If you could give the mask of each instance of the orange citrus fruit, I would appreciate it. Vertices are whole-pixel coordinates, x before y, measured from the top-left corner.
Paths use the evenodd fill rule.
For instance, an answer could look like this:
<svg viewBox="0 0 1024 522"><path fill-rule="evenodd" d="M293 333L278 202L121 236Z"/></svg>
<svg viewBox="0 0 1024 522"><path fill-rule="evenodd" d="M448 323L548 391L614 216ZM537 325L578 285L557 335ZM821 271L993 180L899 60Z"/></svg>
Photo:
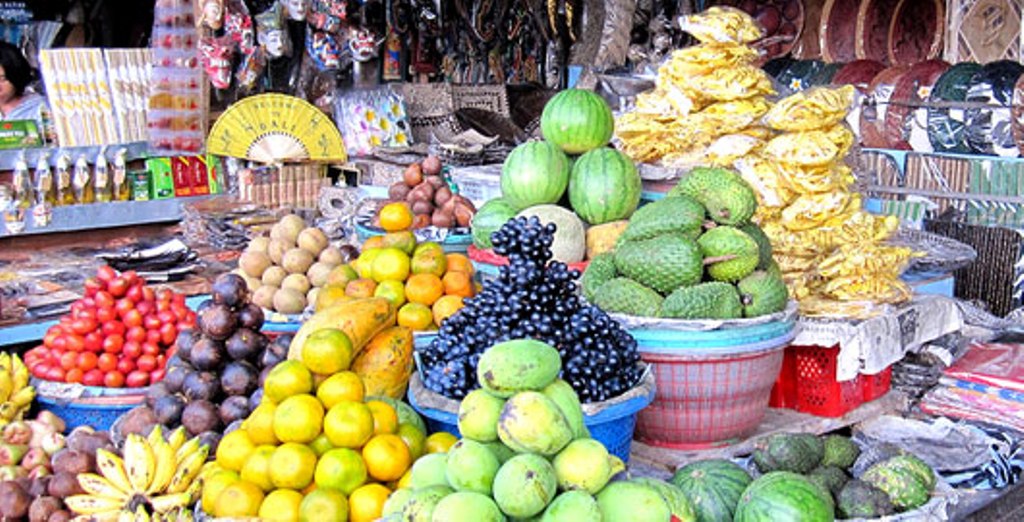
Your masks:
<svg viewBox="0 0 1024 522"><path fill-rule="evenodd" d="M362 457L358 451L346 448L335 448L325 453L319 460L315 469L314 480L317 486L321 488L338 490L347 495L351 494L354 490L365 483L368 476L366 467Z"/></svg>
<svg viewBox="0 0 1024 522"><path fill-rule="evenodd" d="M388 488L380 484L366 484L353 491L349 498L349 518L350 522L371 522L381 517L384 504L391 492Z"/></svg>
<svg viewBox="0 0 1024 522"><path fill-rule="evenodd" d="M301 348L301 360L311 372L322 375L331 375L341 371L347 370L351 363L354 353L353 345L345 332L336 328L323 328L315 331L307 337Z"/></svg>
<svg viewBox="0 0 1024 522"><path fill-rule="evenodd" d="M300 507L300 513L299 522L346 522L348 518L348 503L346 497L341 492L329 489L323 489L319 488L305 495Z"/></svg>
<svg viewBox="0 0 1024 522"><path fill-rule="evenodd" d="M371 249L377 249L385 247L384 240L384 236L372 236L366 239L360 247L360 251L365 251Z"/></svg>
<svg viewBox="0 0 1024 522"><path fill-rule="evenodd" d="M271 481L269 466L271 458L276 449L274 445L261 445L250 455L243 467L239 475L242 480L255 484L265 492L273 491L274 487Z"/></svg>
<svg viewBox="0 0 1024 522"><path fill-rule="evenodd" d="M401 422L398 427L397 433L407 445L414 460L423 455L425 448L425 442L426 436L419 428L412 424L404 422Z"/></svg>
<svg viewBox="0 0 1024 522"><path fill-rule="evenodd" d="M397 431L399 422L398 416L396 410L391 406L383 401L372 400L365 403L372 413L374 421L374 434L394 433Z"/></svg>
<svg viewBox="0 0 1024 522"><path fill-rule="evenodd" d="M388 300L392 305L396 309L402 306L406 302L405 291L405 287L403 281L391 280L387 280L381 282L374 291L374 297L382 297Z"/></svg>
<svg viewBox="0 0 1024 522"><path fill-rule="evenodd" d="M446 453L458 440L455 436L447 432L436 432L427 437L425 444L425 449L427 453Z"/></svg>
<svg viewBox="0 0 1024 522"><path fill-rule="evenodd" d="M382 240L383 246L397 248L408 255L412 255L416 245L416 237L411 231L406 230L402 231L396 232L391 232L384 235Z"/></svg>
<svg viewBox="0 0 1024 522"><path fill-rule="evenodd" d="M242 429L246 431L253 444L258 445L262 445L266 444L275 445L279 443L273 429L274 416L277 406L273 402L265 401L260 404L252 411L247 419L242 423Z"/></svg>
<svg viewBox="0 0 1024 522"><path fill-rule="evenodd" d="M270 478L275 488L301 490L309 485L313 480L315 468L318 460L315 452L306 445L295 443L286 443L277 447L271 456L269 466Z"/></svg>
<svg viewBox="0 0 1024 522"><path fill-rule="evenodd" d="M410 271L410 260L407 254L396 248L384 248L375 256L372 265L372 276L375 281L380 282L389 280L394 281L404 281L408 278Z"/></svg>
<svg viewBox="0 0 1024 522"><path fill-rule="evenodd" d="M391 434L379 434L370 439L362 449L363 458L370 476L379 481L385 481L398 480L409 468L412 462L412 458L409 449L399 436Z"/></svg>
<svg viewBox="0 0 1024 522"><path fill-rule="evenodd" d="M433 319L431 308L418 303L407 303L399 309L397 319L398 325L418 331L426 330L432 325Z"/></svg>
<svg viewBox="0 0 1024 522"><path fill-rule="evenodd" d="M320 401L315 397L309 394L301 394L287 398L278 405L274 414L274 433L281 442L307 443L312 441L321 433L324 417L324 408Z"/></svg>
<svg viewBox="0 0 1024 522"><path fill-rule="evenodd" d="M406 298L409 302L430 306L439 298L444 294L444 286L442 280L437 275L425 273L411 275L406 282L405 290Z"/></svg>
<svg viewBox="0 0 1024 522"><path fill-rule="evenodd" d="M356 298L364 298L373 297L377 285L374 280L367 278L360 278L349 282L346 286L346 295Z"/></svg>
<svg viewBox="0 0 1024 522"><path fill-rule="evenodd" d="M371 411L364 403L349 401L341 401L330 408L324 420L324 431L333 445L340 448L361 448L374 433L374 419Z"/></svg>
<svg viewBox="0 0 1024 522"><path fill-rule="evenodd" d="M203 479L203 485L201 497L201 503L203 510L207 513L214 513L217 498L226 487L241 480L237 472L225 469L221 469L211 474L207 477Z"/></svg>
<svg viewBox="0 0 1024 522"><path fill-rule="evenodd" d="M474 275L475 271L471 261L466 255L459 253L446 253L447 269L450 272L463 272L471 277Z"/></svg>
<svg viewBox="0 0 1024 522"><path fill-rule="evenodd" d="M216 453L216 462L224 469L239 472L246 462L251 454L255 451L256 447L246 430L236 430L224 436L218 445Z"/></svg>
<svg viewBox="0 0 1024 522"><path fill-rule="evenodd" d="M225 487L215 502L214 513L215 517L252 517L257 515L264 498L264 493L257 485L240 480Z"/></svg>
<svg viewBox="0 0 1024 522"><path fill-rule="evenodd" d="M314 452L317 456L319 458L328 451L335 448L330 442L325 433L321 433L318 437L309 443L308 445Z"/></svg>
<svg viewBox="0 0 1024 522"><path fill-rule="evenodd" d="M388 232L394 232L408 229L412 225L413 219L413 214L407 203L402 202L389 203L380 209L379 216L380 224L383 229Z"/></svg>
<svg viewBox="0 0 1024 522"><path fill-rule="evenodd" d="M434 324L440 326L441 322L455 313L463 307L463 297L455 295L444 295L432 306L432 312Z"/></svg>
<svg viewBox="0 0 1024 522"><path fill-rule="evenodd" d="M273 491L266 495L260 507L258 514L259 518L270 521L291 521L298 520L300 516L300 506L304 496L298 491L287 489L279 489Z"/></svg>
<svg viewBox="0 0 1024 522"><path fill-rule="evenodd" d="M472 297L474 293L473 281L469 275L463 272L450 271L444 275L442 281L445 288L445 294L464 297Z"/></svg>
<svg viewBox="0 0 1024 522"><path fill-rule="evenodd" d="M363 381L358 375L351 371L342 371L328 377L317 389L316 395L326 409L329 409L339 402L344 401L363 402L365 394L365 387Z"/></svg>
<svg viewBox="0 0 1024 522"><path fill-rule="evenodd" d="M376 257L384 248L369 248L362 251L359 257L354 260L355 265L354 267L360 278L367 279L372 279L372 273L373 263Z"/></svg>
<svg viewBox="0 0 1024 522"><path fill-rule="evenodd" d="M296 395L310 393L313 389L313 380L311 372L300 360L286 360L273 367L264 383L264 399L275 403L279 403L289 397Z"/></svg>
<svg viewBox="0 0 1024 522"><path fill-rule="evenodd" d="M447 263L444 252L442 247L436 243L427 242L419 245L413 255L411 263L411 270L413 274L425 273L435 275L439 277L443 276L447 269Z"/></svg>

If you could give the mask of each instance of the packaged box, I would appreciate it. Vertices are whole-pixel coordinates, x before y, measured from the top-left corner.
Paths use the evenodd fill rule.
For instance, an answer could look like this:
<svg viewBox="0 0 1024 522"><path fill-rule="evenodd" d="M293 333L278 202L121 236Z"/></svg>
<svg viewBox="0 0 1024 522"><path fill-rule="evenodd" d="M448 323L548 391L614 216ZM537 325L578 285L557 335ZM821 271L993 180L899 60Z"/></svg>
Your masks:
<svg viewBox="0 0 1024 522"><path fill-rule="evenodd" d="M196 156L187 158L190 165L192 193L193 196L208 195L210 192L207 160L205 156Z"/></svg>
<svg viewBox="0 0 1024 522"><path fill-rule="evenodd" d="M0 149L16 149L32 147L38 147L43 145L42 137L35 120L11 120L0 122Z"/></svg>
<svg viewBox="0 0 1024 522"><path fill-rule="evenodd" d="M187 197L193 195L192 182L192 167L188 157L177 156L171 158L171 168L173 177L174 189L174 193L176 197Z"/></svg>
<svg viewBox="0 0 1024 522"><path fill-rule="evenodd" d="M150 171L129 171L127 175L131 187L132 195L132 200L137 201L147 201L153 199L151 179Z"/></svg>
<svg viewBox="0 0 1024 522"><path fill-rule="evenodd" d="M167 199L175 197L175 188L174 179L171 166L171 158L167 157L159 157L146 159L146 164L147 168L150 173L151 195L152 199Z"/></svg>
<svg viewBox="0 0 1024 522"><path fill-rule="evenodd" d="M207 155L206 160L208 177L209 191L210 194L221 194L226 192L226 185L223 176L223 166L220 158L214 155Z"/></svg>

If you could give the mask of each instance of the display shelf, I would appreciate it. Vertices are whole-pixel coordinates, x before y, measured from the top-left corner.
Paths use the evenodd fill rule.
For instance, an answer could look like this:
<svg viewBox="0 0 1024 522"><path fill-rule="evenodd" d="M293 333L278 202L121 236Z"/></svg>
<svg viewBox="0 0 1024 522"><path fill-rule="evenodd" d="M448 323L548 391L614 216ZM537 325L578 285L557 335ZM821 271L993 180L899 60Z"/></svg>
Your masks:
<svg viewBox="0 0 1024 522"><path fill-rule="evenodd" d="M100 146L66 147L41 147L17 149L0 150L0 171L12 170L18 160L24 158L30 169L34 168L40 157L46 155L51 166L55 166L58 158L62 154L66 154L71 157L72 162L83 154L91 165L93 164L101 149L105 149L104 154L109 161L113 161L115 155L118 150L126 149L126 161L148 158L148 142L131 142L133 143L115 144Z"/></svg>
<svg viewBox="0 0 1024 522"><path fill-rule="evenodd" d="M38 227L33 224L31 216L27 218L28 224L20 234L11 234L4 230L0 230L0 238L90 230L177 221L182 218L181 205L210 198L212 196L196 196L192 197L145 201L124 201L55 207L52 211L52 220L48 226Z"/></svg>

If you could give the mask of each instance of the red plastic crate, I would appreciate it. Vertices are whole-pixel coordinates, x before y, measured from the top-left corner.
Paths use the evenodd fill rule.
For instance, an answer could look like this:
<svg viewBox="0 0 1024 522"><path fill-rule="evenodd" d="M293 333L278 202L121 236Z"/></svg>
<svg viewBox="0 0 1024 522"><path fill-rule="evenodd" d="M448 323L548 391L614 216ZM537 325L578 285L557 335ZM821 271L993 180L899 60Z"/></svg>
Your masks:
<svg viewBox="0 0 1024 522"><path fill-rule="evenodd" d="M830 347L812 346L790 346L786 349L782 369L772 391L770 407L785 408L824 417L840 417L864 403L878 398L888 392L891 382L891 367L876 375L858 375L855 379L842 382L836 380L838 345Z"/></svg>

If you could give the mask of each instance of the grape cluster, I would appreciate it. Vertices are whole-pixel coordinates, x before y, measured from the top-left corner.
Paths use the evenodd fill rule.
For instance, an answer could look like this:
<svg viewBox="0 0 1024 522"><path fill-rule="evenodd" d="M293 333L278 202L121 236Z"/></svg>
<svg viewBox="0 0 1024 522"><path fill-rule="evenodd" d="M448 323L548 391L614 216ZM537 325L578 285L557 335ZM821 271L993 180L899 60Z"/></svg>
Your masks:
<svg viewBox="0 0 1024 522"><path fill-rule="evenodd" d="M636 341L619 324L598 308L584 304L577 294L578 272L557 261L549 263L556 225L550 223L543 226L536 217L520 217L510 221L492 235L495 253L508 257L509 264L500 268L498 279L486 283L479 295L466 300L465 306L443 323L436 338L420 354L427 388L453 399L460 399L478 386L475 369L481 353L494 344L512 339L533 338L557 347L563 362L561 377L572 385L583 402L597 402L612 398L635 386L641 376L640 359Z"/></svg>

